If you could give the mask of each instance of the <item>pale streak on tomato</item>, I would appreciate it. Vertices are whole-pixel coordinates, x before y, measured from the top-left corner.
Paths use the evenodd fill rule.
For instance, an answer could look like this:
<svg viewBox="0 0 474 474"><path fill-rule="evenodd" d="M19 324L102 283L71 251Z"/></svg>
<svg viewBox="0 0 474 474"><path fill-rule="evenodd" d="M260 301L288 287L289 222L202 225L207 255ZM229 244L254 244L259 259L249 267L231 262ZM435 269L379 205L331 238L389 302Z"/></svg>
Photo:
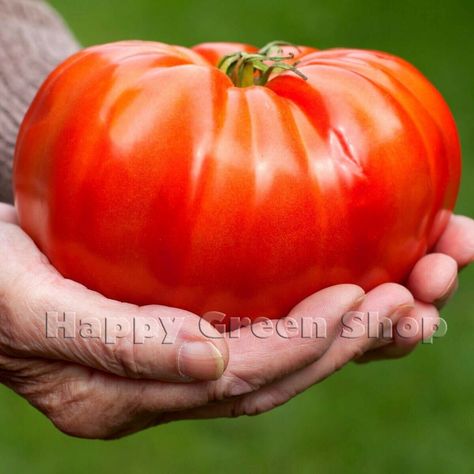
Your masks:
<svg viewBox="0 0 474 474"><path fill-rule="evenodd" d="M20 131L15 162L16 201L21 224L61 273L111 297L140 304L156 303L185 308L200 314L213 310L241 316L283 316L295 303L318 289L337 283L357 283L368 289L385 281L402 281L415 261L429 249L449 218L458 191L460 171L460 147L454 121L442 97L416 69L402 60L380 52L283 47L283 54L293 53L308 81L288 72L275 77L264 87L235 88L228 77L214 67L223 55L239 51L256 52L253 46L234 43L206 43L190 49L162 44L136 41L93 47L77 54L52 73L32 104Z"/></svg>

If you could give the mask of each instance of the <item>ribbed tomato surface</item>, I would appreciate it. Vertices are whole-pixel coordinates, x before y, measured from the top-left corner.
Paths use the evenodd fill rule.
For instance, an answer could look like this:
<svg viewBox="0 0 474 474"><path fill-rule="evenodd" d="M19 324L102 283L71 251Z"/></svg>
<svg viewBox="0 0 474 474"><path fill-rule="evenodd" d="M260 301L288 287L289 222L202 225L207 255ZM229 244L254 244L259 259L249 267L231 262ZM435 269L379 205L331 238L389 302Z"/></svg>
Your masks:
<svg viewBox="0 0 474 474"><path fill-rule="evenodd" d="M40 89L23 122L17 145L14 174L19 222L62 274L112 298L140 304L156 303L184 308L200 314L213 310L232 316L284 316L293 305L316 290L338 283L356 283L367 289L388 281L403 281L413 264L430 249L446 224L455 203L460 177L460 149L455 123L441 95L416 68L394 56L380 52L345 49L321 51L303 47L296 55L297 67L307 80L288 72L277 75L264 86L238 87L215 65L222 56L234 51L256 51L252 46L228 43L207 43L190 49L158 43L135 41L86 48L58 67Z"/></svg>

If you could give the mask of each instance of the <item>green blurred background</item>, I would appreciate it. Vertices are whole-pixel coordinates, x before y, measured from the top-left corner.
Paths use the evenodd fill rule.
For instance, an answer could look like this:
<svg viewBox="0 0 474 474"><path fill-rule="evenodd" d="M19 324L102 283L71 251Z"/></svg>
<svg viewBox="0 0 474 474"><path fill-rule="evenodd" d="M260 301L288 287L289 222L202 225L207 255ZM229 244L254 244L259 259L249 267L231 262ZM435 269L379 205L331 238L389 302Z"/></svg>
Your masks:
<svg viewBox="0 0 474 474"><path fill-rule="evenodd" d="M94 442L71 439L57 432L46 419L3 387L0 391L0 473L85 473L91 468L103 473L185 472L202 473L216 472L353 473L474 473L474 267L462 272L460 291L443 315L449 322L448 334L433 345L424 345L412 356L400 361L376 363L362 367L353 365L274 412L259 417L205 422L182 422L147 431L117 442ZM457 120L463 145L464 173L458 211L473 216L474 212L474 103L474 2L470 0L391 2L364 0L319 1L311 0L265 2L261 0L243 0L233 3L215 0L192 2L177 0L55 0L51 3L62 13L83 45L129 38L156 40L186 45L215 40L243 41L261 45L275 38L322 48L345 46L386 50L408 59L426 74L445 96Z"/></svg>

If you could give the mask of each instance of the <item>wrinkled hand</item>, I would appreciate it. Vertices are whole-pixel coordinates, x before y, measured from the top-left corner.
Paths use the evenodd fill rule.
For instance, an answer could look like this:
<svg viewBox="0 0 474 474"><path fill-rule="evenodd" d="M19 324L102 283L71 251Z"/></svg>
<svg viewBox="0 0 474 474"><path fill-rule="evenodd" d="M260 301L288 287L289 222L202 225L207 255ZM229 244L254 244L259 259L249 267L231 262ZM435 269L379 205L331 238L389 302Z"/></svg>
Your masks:
<svg viewBox="0 0 474 474"><path fill-rule="evenodd" d="M295 307L279 326L287 329L284 334L272 331L263 338L254 335L265 333L268 326L264 322L240 329L239 338L232 334L222 335L196 315L182 310L159 306L140 307L110 300L60 276L17 225L13 208L0 204L0 258L2 265L0 276L0 381L11 388L48 416L59 429L68 434L90 438L115 438L171 420L261 413L285 402L308 387L322 380L352 360L358 360L400 356L413 350L421 336L393 339L358 337L344 338L342 330L342 316L353 311L359 322L370 317L368 311L390 318L395 326L402 316L438 318L436 305L446 299L456 286L457 268L470 262L474 256L474 223L469 218L455 217L438 244L440 254L430 255L420 260L412 272L408 285L412 293L400 285L385 284L367 293L355 285L340 285L323 290L309 297ZM74 311L78 318L144 318L183 318L181 327L174 344L164 344L158 339L150 339L138 345L128 336L117 339L116 344L106 344L102 338L46 338L44 325L46 311ZM323 317L327 323L325 337L301 337L301 333L292 331L291 321L305 318L311 322Z"/></svg>

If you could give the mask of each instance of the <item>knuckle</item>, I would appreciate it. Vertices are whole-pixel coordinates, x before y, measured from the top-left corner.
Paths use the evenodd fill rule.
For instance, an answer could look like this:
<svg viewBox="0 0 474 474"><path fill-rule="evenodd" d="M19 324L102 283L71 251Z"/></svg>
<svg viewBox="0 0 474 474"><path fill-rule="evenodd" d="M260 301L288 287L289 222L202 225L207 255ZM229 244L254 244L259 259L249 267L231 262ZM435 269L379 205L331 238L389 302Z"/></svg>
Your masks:
<svg viewBox="0 0 474 474"><path fill-rule="evenodd" d="M109 435L107 428L97 421L96 412L91 410L94 399L91 387L87 380L81 379L73 379L60 384L54 387L37 399L35 404L50 420L58 430L67 435L80 438L95 439L103 439Z"/></svg>
<svg viewBox="0 0 474 474"><path fill-rule="evenodd" d="M106 370L115 374L133 379L169 377L168 370L176 370L176 365L173 360L172 355L161 354L161 349L151 340L143 344L139 344L134 341L133 335L128 335L117 339L112 343L104 344L107 359L106 366ZM176 354L173 358L176 359Z"/></svg>
<svg viewBox="0 0 474 474"><path fill-rule="evenodd" d="M343 367L348 363L357 359L363 356L367 351L370 347L371 339L366 339L363 337L358 340L353 341L353 342L346 345L340 356L336 360L336 371L340 370ZM373 340L376 341L376 339Z"/></svg>
<svg viewBox="0 0 474 474"><path fill-rule="evenodd" d="M366 351L365 347L359 343L354 344L349 344L341 350L337 356L333 357L331 363L331 368L330 373L334 373L340 371L344 366L350 362L358 359L364 355Z"/></svg>
<svg viewBox="0 0 474 474"><path fill-rule="evenodd" d="M119 338L112 344L105 345L109 351L109 356L112 367L116 367L114 371L120 374L124 374L130 378L139 378L144 375L145 375L146 371L142 364L138 364L137 347L130 337L122 337L124 338Z"/></svg>
<svg viewBox="0 0 474 474"><path fill-rule="evenodd" d="M117 439L134 432L144 424L140 416L138 393L136 400L128 398L122 398L118 391L115 396L104 396L90 379L73 379L63 385L59 392L53 395L52 411L45 413L51 421L61 432L67 435L79 438L109 440Z"/></svg>
<svg viewBox="0 0 474 474"><path fill-rule="evenodd" d="M244 415L249 416L254 416L265 413L274 409L283 404L293 397L295 393L280 388L278 389L269 389L261 393L255 394L255 396L240 399L236 403L232 415L235 416L240 416Z"/></svg>
<svg viewBox="0 0 474 474"><path fill-rule="evenodd" d="M355 360L361 357L365 354L366 350L366 348L362 346L357 345L350 351L348 360L351 361Z"/></svg>
<svg viewBox="0 0 474 474"><path fill-rule="evenodd" d="M34 396L39 409L45 413L49 418L63 416L67 418L71 412L78 411L87 404L90 393L90 389L87 382L78 378L77 380L69 380L54 384L46 385L45 390L41 390L39 394L29 394Z"/></svg>
<svg viewBox="0 0 474 474"><path fill-rule="evenodd" d="M41 275L35 275L35 279L27 278L27 275L18 276L7 285L3 285L0 295L0 347L4 347L16 352L27 353L32 342L38 339L38 335L44 333L44 320L52 300L50 292L51 284Z"/></svg>
<svg viewBox="0 0 474 474"><path fill-rule="evenodd" d="M354 294L355 295L359 295L361 298L364 294L365 296L365 291L361 286L354 284L346 284L342 285L348 290L349 288Z"/></svg>

